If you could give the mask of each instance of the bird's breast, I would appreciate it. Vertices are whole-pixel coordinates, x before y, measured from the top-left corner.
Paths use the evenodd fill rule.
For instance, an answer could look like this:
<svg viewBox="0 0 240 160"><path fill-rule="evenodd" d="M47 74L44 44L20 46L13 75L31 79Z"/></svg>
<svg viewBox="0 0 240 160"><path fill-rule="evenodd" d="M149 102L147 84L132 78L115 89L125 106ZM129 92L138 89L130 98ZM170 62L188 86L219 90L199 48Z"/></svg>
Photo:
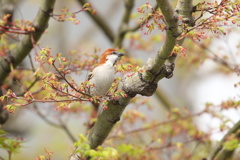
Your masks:
<svg viewBox="0 0 240 160"><path fill-rule="evenodd" d="M89 81L95 85L96 95L105 95L111 86L113 82L115 74L115 68L112 66L100 66L96 68L92 71L93 75L93 78Z"/></svg>

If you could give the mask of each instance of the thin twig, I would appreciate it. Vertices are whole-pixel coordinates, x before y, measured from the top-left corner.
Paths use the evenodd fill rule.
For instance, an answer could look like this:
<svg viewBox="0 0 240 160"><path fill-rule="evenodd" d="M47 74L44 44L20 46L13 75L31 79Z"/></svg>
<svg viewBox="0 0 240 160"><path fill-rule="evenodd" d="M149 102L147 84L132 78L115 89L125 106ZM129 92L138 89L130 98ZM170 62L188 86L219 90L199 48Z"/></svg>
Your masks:
<svg viewBox="0 0 240 160"><path fill-rule="evenodd" d="M70 131L66 125L62 120L63 119L59 119L60 124L55 123L46 118L46 116L42 113L41 113L38 108L34 103L34 108L36 112L39 116L43 120L48 124L54 127L61 129L63 129L71 140L73 141L71 142L75 142L77 141L76 139Z"/></svg>
<svg viewBox="0 0 240 160"><path fill-rule="evenodd" d="M105 22L105 18L101 17L99 13L94 15L89 12L86 12L91 18L98 26L105 34L110 41L111 42L113 42L114 38L114 35L111 27ZM86 0L78 0L78 2L83 6L86 2L87 4Z"/></svg>
<svg viewBox="0 0 240 160"><path fill-rule="evenodd" d="M219 56L206 46L203 44L195 43L197 42L193 41L195 44L200 45L198 46L204 49L209 52L212 56L209 56L209 58L213 60L213 61L226 67L232 71L237 71L235 72L239 71L239 66L237 65L231 64L224 59L220 58Z"/></svg>
<svg viewBox="0 0 240 160"><path fill-rule="evenodd" d="M199 27L203 26L204 27L200 29L204 29L205 25L213 23L211 22L211 18L215 16L215 15L219 13L217 10L224 4L225 0L222 0L219 5L214 8L215 10L214 9L211 13L212 15L204 20L204 21L193 27L189 29L186 29L186 33L187 33ZM209 12L208 10L203 10L199 17L195 19L195 22L199 20L204 14L204 11ZM237 15L233 14L230 14L232 15L226 15L228 16L224 17L226 20Z"/></svg>
<svg viewBox="0 0 240 160"><path fill-rule="evenodd" d="M157 150L157 151L167 148L176 146L176 144L175 143L171 143L171 142L163 146L157 147L150 147L145 150L150 151L152 151ZM179 143L186 144L193 142L198 141L199 141L205 137L201 137L192 139L182 142Z"/></svg>
<svg viewBox="0 0 240 160"><path fill-rule="evenodd" d="M51 85L52 89L56 90L61 93L67 96L70 96L76 98L80 98L69 93L62 91Z"/></svg>
<svg viewBox="0 0 240 160"><path fill-rule="evenodd" d="M126 0L125 3L125 10L123 15L121 24L119 30L118 35L114 38L114 42L113 46L116 47L121 47L122 43L127 32L128 25L129 21L133 6L134 6L134 0Z"/></svg>
<svg viewBox="0 0 240 160"><path fill-rule="evenodd" d="M26 89L24 92L17 94L18 97L22 96L34 86L39 80L37 77Z"/></svg>
<svg viewBox="0 0 240 160"><path fill-rule="evenodd" d="M80 9L80 10L73 12L70 13L72 14L76 14L86 10L82 9ZM53 18L56 20L54 16L61 16L61 14L52 14L54 13L50 14L52 17Z"/></svg>
<svg viewBox="0 0 240 160"><path fill-rule="evenodd" d="M35 54L35 55L39 55L38 54L36 46L38 46L39 50L41 48L37 45L35 40L34 39L33 34L30 34L31 38L31 40ZM35 69L33 64L32 59L30 59L31 65L34 72L35 72ZM31 58L31 54L29 53L30 58Z"/></svg>
<svg viewBox="0 0 240 160"><path fill-rule="evenodd" d="M33 106L33 107L40 118L42 118L42 120L43 120L48 124L52 126L57 128L61 128L62 127L58 124L53 122L46 118L46 116L41 112L40 111L36 105L35 103Z"/></svg>
<svg viewBox="0 0 240 160"><path fill-rule="evenodd" d="M59 119L60 125L61 127L66 133L72 141L72 142L76 142L77 140L70 131L66 125L62 120L63 119Z"/></svg>
<svg viewBox="0 0 240 160"><path fill-rule="evenodd" d="M39 78L36 78L29 86L26 90L27 91L29 91L39 80Z"/></svg>
<svg viewBox="0 0 240 160"><path fill-rule="evenodd" d="M31 54L28 54L29 59L32 69L33 72L35 72L35 67L34 67ZM35 47L34 46L34 48L35 48Z"/></svg>
<svg viewBox="0 0 240 160"><path fill-rule="evenodd" d="M8 28L11 29L11 30L6 29L6 27L0 26L0 31L4 33L11 33L20 34L27 35L31 32L27 31L17 30L12 30L14 28Z"/></svg>
<svg viewBox="0 0 240 160"><path fill-rule="evenodd" d="M5 32L4 34L13 40L17 42L20 42L20 40L13 36L9 33Z"/></svg>
<svg viewBox="0 0 240 160"><path fill-rule="evenodd" d="M145 131L148 130L153 129L162 125L170 124L171 123L175 122L179 120L182 120L194 117L195 116L199 116L204 113L205 113L205 110L202 111L198 113L192 114L186 116L171 120L161 122L145 127L144 127L130 131L126 132L123 133L123 135L133 134L139 132ZM117 135L113 136L109 136L108 139L120 138L119 137L118 135Z"/></svg>
<svg viewBox="0 0 240 160"><path fill-rule="evenodd" d="M65 75L62 75L62 74L55 65L54 63L52 64L54 68L65 82L74 90L79 93L89 97L93 97L92 96L86 93L82 92L78 90L66 79Z"/></svg>
<svg viewBox="0 0 240 160"><path fill-rule="evenodd" d="M25 104L21 104L21 106L26 106L33 103L57 103L66 102L81 101L88 101L90 100L78 98L74 99L70 99L56 100L57 99L51 100L46 100L32 99L28 100L30 99L19 97L15 97L13 98L26 101L29 102Z"/></svg>
<svg viewBox="0 0 240 160"><path fill-rule="evenodd" d="M128 29L127 32L134 32L141 28L141 27L143 24L144 23L141 23L137 24L137 25L133 27ZM154 17L151 16L148 16L142 21L145 22L150 20ZM158 5L155 5L154 9L153 9L152 13L156 11L158 9Z"/></svg>

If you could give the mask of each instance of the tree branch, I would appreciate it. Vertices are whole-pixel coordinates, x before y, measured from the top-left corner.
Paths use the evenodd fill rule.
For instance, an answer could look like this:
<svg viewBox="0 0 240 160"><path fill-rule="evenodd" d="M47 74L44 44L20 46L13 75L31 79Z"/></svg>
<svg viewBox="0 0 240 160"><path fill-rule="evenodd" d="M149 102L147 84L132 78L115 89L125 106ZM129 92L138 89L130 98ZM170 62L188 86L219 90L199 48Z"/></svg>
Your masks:
<svg viewBox="0 0 240 160"><path fill-rule="evenodd" d="M192 13L194 10L194 8L192 4L192 0L178 0L178 2L176 12L183 18L183 22L189 24L187 25L193 26L195 25L195 21L192 15Z"/></svg>
<svg viewBox="0 0 240 160"><path fill-rule="evenodd" d="M155 93L155 94L159 100L160 100L164 107L167 111L171 111L172 108L175 108L174 105L166 94L167 93L164 93L163 89L158 87L158 88Z"/></svg>
<svg viewBox="0 0 240 160"><path fill-rule="evenodd" d="M205 113L206 112L204 109L203 111L196 113L190 114L185 116L170 120L166 121L159 122L151 125L148 125L144 127L142 127L138 129L136 129L122 133L123 135L127 135L136 133L149 130L154 129L163 125L172 124L170 123L175 123L176 121L189 119L195 117L199 116ZM121 136L116 135L108 137L108 139L120 138L119 137Z"/></svg>
<svg viewBox="0 0 240 160"><path fill-rule="evenodd" d="M2 17L5 15L9 14L10 15L7 19L8 24L6 24L6 26L11 23L13 19L13 15L15 6L15 4L14 0L4 0L0 1L1 8L0 6L1 13L0 13Z"/></svg>
<svg viewBox="0 0 240 160"><path fill-rule="evenodd" d="M166 59L161 59L158 53L154 58L155 62L154 60L151 64L147 64L143 67L148 69L143 73L134 73L134 75L129 78L128 74L124 76L118 88L122 90L129 96L125 97L122 97L117 100L112 100L108 102L108 109L104 111L99 116L97 121L91 130L89 134L90 147L95 148L99 145L101 145L106 138L116 122L120 120L120 117L125 108L133 97L137 94L140 94L146 96L151 96L155 91L158 85L154 82L149 81L153 76L149 78L150 74L158 77L159 72L161 71L161 78L165 77L166 70L161 70ZM171 29L167 30L167 39L160 52L161 57L167 57L171 54L172 50L176 43L176 35L178 30L177 27L177 21L178 21L177 17L174 13L172 7L168 1L164 0L164 3L160 2L160 9L164 12L172 12L170 13L166 13L170 15L164 15L167 22L169 22L168 24ZM142 77L141 74L146 74ZM168 10L164 9L168 8Z"/></svg>
<svg viewBox="0 0 240 160"><path fill-rule="evenodd" d="M35 31L35 32L30 33L29 35L25 35L23 38L17 45L13 50L9 51L5 57L0 60L0 84L1 86L8 75L11 71L11 67L15 67L19 65L25 57L29 54L33 47L33 45L31 39L31 35L35 41L36 42L38 41L45 30L48 26L48 22L50 17L50 14L53 10L55 0L45 0L42 5L42 6L39 10L36 17L35 18L32 25L34 27Z"/></svg>
<svg viewBox="0 0 240 160"><path fill-rule="evenodd" d="M0 102L0 127L1 129L1 125L5 123L7 120L9 115L7 111L2 107L4 107L3 103ZM1 87L0 88L0 97L4 95L3 94Z"/></svg>
<svg viewBox="0 0 240 160"><path fill-rule="evenodd" d="M120 119L121 115L128 104L129 104L130 100L138 94L145 96L151 96L156 90L157 86L157 82L164 77L168 77L171 72L172 74L173 67L168 67L170 66L165 65L165 62L170 56L174 47L177 43L177 38L180 34L178 23L178 16L172 7L168 0L157 0L157 3L161 10L164 16L167 28L166 29L166 39L164 44L153 59L149 59L146 65L141 68L144 72L139 72L127 74L124 75L117 89L123 90L127 96L123 97L122 96L116 100L110 100L107 105L108 109L103 111L99 116L95 124L91 130L88 137L89 142L92 149L93 149L102 144L107 137L111 130L114 126ZM80 160L80 156L78 156L78 153L75 153L71 156L71 160ZM187 6L180 5L179 9Z"/></svg>
<svg viewBox="0 0 240 160"><path fill-rule="evenodd" d="M2 0L4 1L0 1L0 5L1 5L0 7L1 13L0 13L2 17L7 14L11 14L10 15L7 20L10 24L12 21L14 10L14 2L12 0L8 1L6 0ZM2 102L0 102L0 129L2 124L3 125L8 119L9 115L7 111L3 108L4 106ZM0 87L0 97L3 96L3 91L2 93L1 85ZM3 34L1 31L0 34ZM1 156L0 159L3 159Z"/></svg>
<svg viewBox="0 0 240 160"><path fill-rule="evenodd" d="M115 37L113 46L116 47L120 47L121 49L121 47L124 37L128 30L127 31L128 27L128 24L130 17L132 9L134 5L134 0L125 0L125 9L124 14L123 16L121 25L119 29L118 35Z"/></svg>
<svg viewBox="0 0 240 160"><path fill-rule="evenodd" d="M98 14L94 15L89 12L86 12L99 27L105 34L110 41L111 42L113 42L114 38L114 35L112 30L109 25L105 22L104 18L103 18ZM83 6L86 2L87 4L86 0L78 0L78 2Z"/></svg>
<svg viewBox="0 0 240 160"><path fill-rule="evenodd" d="M214 52L210 49L204 44L200 44L195 42L196 41L193 41L194 43L203 49L210 53L209 58L215 62L216 63L223 66L224 67L225 67L230 70L234 72L240 72L240 65L236 64L229 63L227 60L228 59L220 58L218 54Z"/></svg>
<svg viewBox="0 0 240 160"><path fill-rule="evenodd" d="M135 32L136 31L141 27L142 23L141 23L137 24L137 25L133 27L128 29L127 32ZM147 18L143 20L143 22L148 21L152 19L152 16L148 16ZM157 8L158 10L158 6L157 4L154 8L152 14Z"/></svg>
<svg viewBox="0 0 240 160"><path fill-rule="evenodd" d="M218 153L222 150L221 154L218 157L219 160L221 160L219 159L223 160L223 156L224 158L227 154L229 157L232 153L233 155L233 151L227 151L227 150L223 148L223 144L227 139L228 136L232 134L236 134L238 132L239 135L240 124L240 119L225 135L218 144L213 150L210 154L209 160L214 160Z"/></svg>
<svg viewBox="0 0 240 160"><path fill-rule="evenodd" d="M194 8L192 4L192 0L178 0L178 2L177 6L175 10L178 14L178 15L182 17L182 22L180 22L186 24L190 26L194 26L195 25L194 16L193 18L192 14L194 10ZM177 57L177 55L173 55L169 57L168 61L171 63L173 63ZM181 46L182 45L185 38L182 38L181 40L176 43ZM178 27L180 34L183 30L183 29L182 25L179 25Z"/></svg>
<svg viewBox="0 0 240 160"><path fill-rule="evenodd" d="M179 31L178 30L178 15L175 13L173 8L168 0L157 0L157 3L162 12L163 15L165 19L167 28L166 29L166 38L165 42L162 47L159 51L158 53L148 65L147 70L150 71L146 73L146 76L153 74L157 74L162 67L166 60L171 54L173 49L177 42L176 38L180 35ZM159 80L164 77L160 77L156 80ZM151 75L150 78L152 78Z"/></svg>
<svg viewBox="0 0 240 160"><path fill-rule="evenodd" d="M76 142L76 139L65 124L61 119L59 120L60 124L55 123L46 118L46 116L41 112L40 111L36 105L34 104L33 106L36 112L40 118L48 124L54 127L61 129L63 129L71 140L72 142Z"/></svg>

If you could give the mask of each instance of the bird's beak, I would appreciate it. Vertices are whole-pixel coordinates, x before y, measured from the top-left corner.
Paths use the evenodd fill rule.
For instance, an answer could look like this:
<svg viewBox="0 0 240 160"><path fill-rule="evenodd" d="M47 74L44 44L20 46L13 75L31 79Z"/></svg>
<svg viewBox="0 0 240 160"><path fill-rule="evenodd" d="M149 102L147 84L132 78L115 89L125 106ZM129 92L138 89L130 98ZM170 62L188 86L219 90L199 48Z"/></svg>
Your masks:
<svg viewBox="0 0 240 160"><path fill-rule="evenodd" d="M124 53L118 52L118 57L121 57L125 55Z"/></svg>

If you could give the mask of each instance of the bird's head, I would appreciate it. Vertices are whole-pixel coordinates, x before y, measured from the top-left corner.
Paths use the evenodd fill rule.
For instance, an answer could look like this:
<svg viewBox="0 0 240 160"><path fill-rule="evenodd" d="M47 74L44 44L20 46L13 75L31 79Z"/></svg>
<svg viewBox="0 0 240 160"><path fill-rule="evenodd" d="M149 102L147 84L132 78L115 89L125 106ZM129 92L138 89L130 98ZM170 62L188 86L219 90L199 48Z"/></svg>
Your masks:
<svg viewBox="0 0 240 160"><path fill-rule="evenodd" d="M99 65L104 65L104 64L108 65L112 65L114 66L117 61L123 56L124 56L124 54L120 52L119 52L115 49L107 49L102 55L98 64Z"/></svg>

